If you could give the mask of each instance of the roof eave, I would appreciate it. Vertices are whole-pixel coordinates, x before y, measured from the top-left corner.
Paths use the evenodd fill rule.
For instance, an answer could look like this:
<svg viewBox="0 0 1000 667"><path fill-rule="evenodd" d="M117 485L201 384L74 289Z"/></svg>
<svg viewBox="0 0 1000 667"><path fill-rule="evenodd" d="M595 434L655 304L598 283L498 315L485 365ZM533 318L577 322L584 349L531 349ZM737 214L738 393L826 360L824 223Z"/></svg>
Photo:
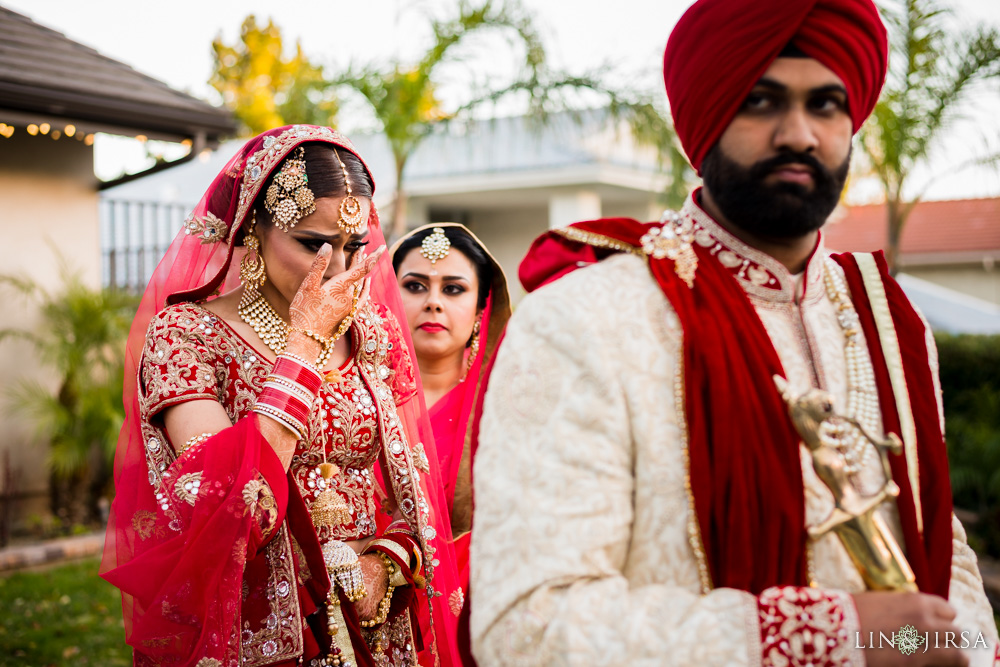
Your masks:
<svg viewBox="0 0 1000 667"><path fill-rule="evenodd" d="M24 117L44 116L50 119L89 123L106 129L95 130L123 134L144 134L152 138L156 135L167 140L192 139L200 135L213 144L223 137L236 134L237 126L230 112L205 105L204 110L148 104L141 102L83 94L74 91L43 89L7 81L0 81L0 114L7 114L8 118L0 118L6 122L17 120L12 114Z"/></svg>

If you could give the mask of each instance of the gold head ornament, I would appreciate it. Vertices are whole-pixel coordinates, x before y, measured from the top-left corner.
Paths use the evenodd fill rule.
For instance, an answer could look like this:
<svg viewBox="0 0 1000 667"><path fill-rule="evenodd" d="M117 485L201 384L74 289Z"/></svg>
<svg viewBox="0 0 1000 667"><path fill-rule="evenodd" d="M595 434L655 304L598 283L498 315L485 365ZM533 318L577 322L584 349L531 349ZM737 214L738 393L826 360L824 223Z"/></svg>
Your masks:
<svg viewBox="0 0 1000 667"><path fill-rule="evenodd" d="M422 242L420 253L434 265L438 260L442 259L448 255L451 247L450 241L446 235L444 229L440 227L434 227L431 234L425 237Z"/></svg>
<svg viewBox="0 0 1000 667"><path fill-rule="evenodd" d="M271 215L276 226L286 232L294 227L296 223L316 210L314 194L308 186L304 148L300 145L291 156L287 158L265 194L265 208Z"/></svg>
<svg viewBox="0 0 1000 667"><path fill-rule="evenodd" d="M343 229L349 233L357 233L360 229L363 223L362 207L359 201L352 193L352 188L349 175L346 166L340 156L338 151L334 149L335 154L343 172L347 193L346 197L342 200L340 207L340 216L338 220L338 225Z"/></svg>

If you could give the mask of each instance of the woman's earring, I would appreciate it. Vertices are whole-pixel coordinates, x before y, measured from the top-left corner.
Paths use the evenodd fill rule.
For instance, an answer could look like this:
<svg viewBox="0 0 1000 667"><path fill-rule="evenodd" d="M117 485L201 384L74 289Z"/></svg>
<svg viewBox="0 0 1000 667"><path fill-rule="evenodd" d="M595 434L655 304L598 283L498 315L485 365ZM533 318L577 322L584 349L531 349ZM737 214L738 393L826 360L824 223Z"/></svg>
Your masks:
<svg viewBox="0 0 1000 667"><path fill-rule="evenodd" d="M467 376L479 352L480 344L481 318L476 320L471 339L470 347L465 374Z"/></svg>
<svg viewBox="0 0 1000 667"><path fill-rule="evenodd" d="M251 221L244 237L244 243L247 248L247 252L241 261L240 270L240 280L247 290L257 291L266 281L266 273L264 261L261 255L259 241L255 235L256 221L256 214L253 210Z"/></svg>

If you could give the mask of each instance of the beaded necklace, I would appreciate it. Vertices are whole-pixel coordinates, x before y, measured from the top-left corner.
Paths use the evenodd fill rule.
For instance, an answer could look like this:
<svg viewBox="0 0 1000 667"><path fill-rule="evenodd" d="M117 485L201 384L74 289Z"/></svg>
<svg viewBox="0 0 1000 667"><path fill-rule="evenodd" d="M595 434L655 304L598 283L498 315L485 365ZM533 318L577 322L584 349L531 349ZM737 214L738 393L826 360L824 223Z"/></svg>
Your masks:
<svg viewBox="0 0 1000 667"><path fill-rule="evenodd" d="M874 372L870 357L860 342L860 319L850 299L846 283L841 275L829 264L832 260L826 258L824 266L824 283L828 297L837 309L837 318L843 332L845 341L845 357L847 369L847 405L846 414L853 417L870 433L878 433L880 425L880 410ZM844 461L845 472L849 475L856 475L863 469L874 448L857 428L844 420L837 420L823 436L825 441L840 453Z"/></svg>

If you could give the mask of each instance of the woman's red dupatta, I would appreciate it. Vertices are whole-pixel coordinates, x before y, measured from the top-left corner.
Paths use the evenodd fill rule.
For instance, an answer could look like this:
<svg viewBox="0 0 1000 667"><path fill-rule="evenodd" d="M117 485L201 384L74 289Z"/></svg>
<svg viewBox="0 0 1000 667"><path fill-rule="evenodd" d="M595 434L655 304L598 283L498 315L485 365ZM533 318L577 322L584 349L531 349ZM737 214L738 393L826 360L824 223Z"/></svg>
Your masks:
<svg viewBox="0 0 1000 667"><path fill-rule="evenodd" d="M673 260L648 258L651 274L678 315L683 331L684 392L689 456L689 475L700 532L713 586L736 588L757 594L775 585L808 586L803 480L800 465L799 440L771 377L785 374L769 337L742 287L706 249L694 244L699 263L692 288L676 276ZM894 479L903 490L898 501L908 557L921 590L947 597L951 562L951 499L944 442L938 419L923 324L899 287L889 276L882 261L880 265L900 343L917 429L924 531L919 532L904 455L891 456ZM520 267L520 279L529 292L615 252L599 244L601 238L639 249L641 237L653 226L622 217L579 223L570 227L596 238L594 245L572 240L555 230L537 239ZM872 311L856 268L848 256L840 256L871 351L887 430L899 430L899 421Z"/></svg>

